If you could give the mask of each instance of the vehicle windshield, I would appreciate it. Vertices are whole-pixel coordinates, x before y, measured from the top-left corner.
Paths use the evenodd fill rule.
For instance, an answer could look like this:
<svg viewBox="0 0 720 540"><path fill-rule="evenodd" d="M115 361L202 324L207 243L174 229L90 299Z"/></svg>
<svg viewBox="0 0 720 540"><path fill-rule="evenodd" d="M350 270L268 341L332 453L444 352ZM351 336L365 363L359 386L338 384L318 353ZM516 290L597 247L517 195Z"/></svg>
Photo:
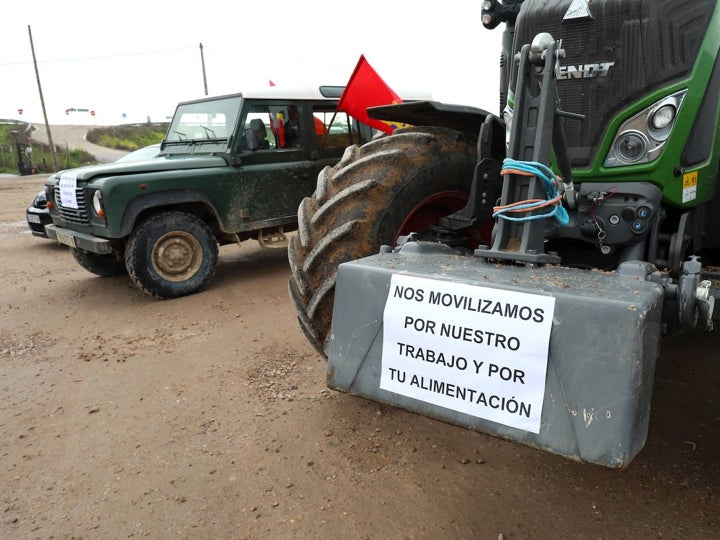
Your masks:
<svg viewBox="0 0 720 540"><path fill-rule="evenodd" d="M165 140L167 142L197 141L210 140L216 141L225 140L234 132L242 99L239 95L230 97L206 100L179 105L169 127Z"/></svg>

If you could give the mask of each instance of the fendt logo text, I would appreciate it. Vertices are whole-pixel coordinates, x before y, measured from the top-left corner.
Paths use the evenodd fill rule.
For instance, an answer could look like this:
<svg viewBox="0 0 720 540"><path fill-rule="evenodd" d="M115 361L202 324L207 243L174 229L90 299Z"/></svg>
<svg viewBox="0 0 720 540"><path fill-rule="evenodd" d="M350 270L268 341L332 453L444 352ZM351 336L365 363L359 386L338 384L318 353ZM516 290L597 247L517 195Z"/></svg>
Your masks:
<svg viewBox="0 0 720 540"><path fill-rule="evenodd" d="M557 80L583 79L601 77L607 77L611 68L614 66L615 62L603 62L599 63L591 63L575 66L559 66L557 76Z"/></svg>

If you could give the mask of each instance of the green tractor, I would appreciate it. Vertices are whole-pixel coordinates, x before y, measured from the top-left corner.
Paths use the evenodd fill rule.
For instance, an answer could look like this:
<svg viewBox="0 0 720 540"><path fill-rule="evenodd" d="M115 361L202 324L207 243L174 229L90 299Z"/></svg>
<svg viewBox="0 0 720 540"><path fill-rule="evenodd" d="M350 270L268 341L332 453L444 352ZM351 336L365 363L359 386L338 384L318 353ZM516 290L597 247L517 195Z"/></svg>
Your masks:
<svg viewBox="0 0 720 540"><path fill-rule="evenodd" d="M720 196L716 195L720 156L720 60L720 8L715 0L504 0L484 0L481 21L489 30L504 22L499 114L471 107L418 102L368 109L370 117L413 125L360 146L349 146L339 164L321 171L315 193L302 201L298 211L299 230L288 246L292 272L289 287L301 327L316 349L327 358L329 387L576 459L614 468L626 467L645 444L656 358L664 335L699 327L712 330L720 260Z"/></svg>

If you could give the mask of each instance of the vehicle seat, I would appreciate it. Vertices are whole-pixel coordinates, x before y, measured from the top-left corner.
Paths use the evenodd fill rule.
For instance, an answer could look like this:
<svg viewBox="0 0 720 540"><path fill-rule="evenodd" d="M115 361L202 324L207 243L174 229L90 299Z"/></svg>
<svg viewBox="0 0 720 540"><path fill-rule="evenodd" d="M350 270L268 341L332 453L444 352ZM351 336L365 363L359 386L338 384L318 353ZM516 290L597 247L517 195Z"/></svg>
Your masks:
<svg viewBox="0 0 720 540"><path fill-rule="evenodd" d="M267 140L267 131L265 125L261 119L255 118L250 121L250 127L255 133L258 139L261 148L269 148L269 143Z"/></svg>

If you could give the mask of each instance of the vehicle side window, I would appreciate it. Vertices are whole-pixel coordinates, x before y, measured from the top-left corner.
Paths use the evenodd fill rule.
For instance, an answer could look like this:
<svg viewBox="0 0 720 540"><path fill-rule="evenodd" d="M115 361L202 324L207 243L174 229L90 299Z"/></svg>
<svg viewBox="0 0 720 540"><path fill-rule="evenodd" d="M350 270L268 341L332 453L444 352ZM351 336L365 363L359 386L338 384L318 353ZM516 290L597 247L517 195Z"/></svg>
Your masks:
<svg viewBox="0 0 720 540"><path fill-rule="evenodd" d="M256 138L258 145L257 150L272 149L289 149L301 147L301 126L299 122L298 108L293 105L270 105L262 106L254 105L244 118L244 131L245 135L242 145L243 149L248 150L248 136Z"/></svg>
<svg viewBox="0 0 720 540"><path fill-rule="evenodd" d="M280 148L288 148L299 147L301 141L300 132L300 126L298 110L296 106L290 105L275 113L275 119L274 126L276 139Z"/></svg>
<svg viewBox="0 0 720 540"><path fill-rule="evenodd" d="M258 146L258 150L276 148L274 136L270 127L268 111L250 111L244 119L244 132L251 131L257 140ZM243 138L242 145L244 149L249 149L247 136Z"/></svg>
<svg viewBox="0 0 720 540"><path fill-rule="evenodd" d="M318 141L319 148L323 149L349 146L353 144L362 144L364 141L358 128L358 122L346 113L335 109L316 105L313 109L314 131Z"/></svg>

